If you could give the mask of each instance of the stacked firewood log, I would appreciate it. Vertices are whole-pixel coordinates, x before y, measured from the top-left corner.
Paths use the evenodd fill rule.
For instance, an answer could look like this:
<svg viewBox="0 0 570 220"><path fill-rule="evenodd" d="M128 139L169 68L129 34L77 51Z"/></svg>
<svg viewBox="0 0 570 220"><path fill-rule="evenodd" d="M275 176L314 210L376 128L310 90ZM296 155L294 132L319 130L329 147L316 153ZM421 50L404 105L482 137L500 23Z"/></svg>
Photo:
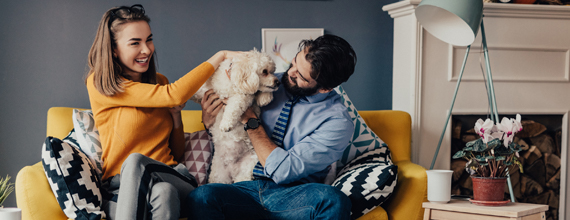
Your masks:
<svg viewBox="0 0 570 220"><path fill-rule="evenodd" d="M546 126L532 120L522 120L523 130L516 134L514 141L521 145L523 150L520 153L519 161L523 164L523 174L516 169L510 170L511 181L515 198L519 202L549 205L549 209L546 213L547 220L558 220L558 214L560 197L561 145L561 137L562 133L560 129L548 130ZM465 195L472 196L472 184L471 179L465 169L466 160L460 159L451 159L451 168L453 171L452 195ZM465 143L480 138L472 129L467 130L461 125L467 126L467 123L461 121L461 119L453 118L453 125L452 156L457 151L465 146ZM508 187L505 190L505 198L510 198Z"/></svg>

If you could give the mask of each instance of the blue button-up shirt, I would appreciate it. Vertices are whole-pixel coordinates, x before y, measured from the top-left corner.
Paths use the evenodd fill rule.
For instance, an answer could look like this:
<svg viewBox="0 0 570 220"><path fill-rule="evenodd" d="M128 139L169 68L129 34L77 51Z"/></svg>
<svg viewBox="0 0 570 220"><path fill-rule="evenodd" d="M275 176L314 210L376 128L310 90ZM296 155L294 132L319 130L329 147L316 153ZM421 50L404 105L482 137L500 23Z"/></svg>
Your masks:
<svg viewBox="0 0 570 220"><path fill-rule="evenodd" d="M264 169L265 173L278 184L286 184L296 182L322 182L327 174L329 165L340 159L353 134L354 126L346 107L342 102L340 95L333 91L324 94L320 93L315 95L302 98L293 106L289 119L287 130L283 143L283 148L277 148L271 152L266 161ZM282 84L278 90L273 93L275 99L269 104L261 108L261 120L266 133L271 137L276 121L286 101L292 96L286 92ZM281 78L283 73L278 73L277 77Z"/></svg>

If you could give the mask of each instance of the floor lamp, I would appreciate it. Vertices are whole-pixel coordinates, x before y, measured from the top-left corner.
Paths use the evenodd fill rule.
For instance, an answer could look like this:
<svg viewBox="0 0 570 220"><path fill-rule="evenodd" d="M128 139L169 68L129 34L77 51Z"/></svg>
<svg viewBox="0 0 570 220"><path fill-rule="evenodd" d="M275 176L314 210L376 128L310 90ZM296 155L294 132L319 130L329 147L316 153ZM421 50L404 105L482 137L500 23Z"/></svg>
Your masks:
<svg viewBox="0 0 570 220"><path fill-rule="evenodd" d="M418 6L415 11L416 18L425 30L437 38L447 43L458 46L467 46L465 55L457 82L450 108L430 167L432 170L437 158L440 148L452 111L462 77L464 72L465 66L471 45L477 35L479 28L481 29L481 34L486 67L487 81L487 93L491 114L491 118L497 125L499 121L490 64L484 27L482 19L483 17L483 0L423 0ZM512 202L515 202L514 196L510 179L510 175L507 179Z"/></svg>

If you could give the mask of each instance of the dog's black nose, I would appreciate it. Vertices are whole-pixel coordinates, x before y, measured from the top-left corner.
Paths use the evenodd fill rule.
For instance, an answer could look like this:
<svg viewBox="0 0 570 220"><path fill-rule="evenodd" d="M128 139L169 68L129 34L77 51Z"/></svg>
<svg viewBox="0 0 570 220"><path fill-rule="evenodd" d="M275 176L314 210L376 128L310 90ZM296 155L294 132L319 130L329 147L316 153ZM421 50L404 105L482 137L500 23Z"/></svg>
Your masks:
<svg viewBox="0 0 570 220"><path fill-rule="evenodd" d="M277 79L275 79L274 83L275 87L281 86L280 85L280 81Z"/></svg>

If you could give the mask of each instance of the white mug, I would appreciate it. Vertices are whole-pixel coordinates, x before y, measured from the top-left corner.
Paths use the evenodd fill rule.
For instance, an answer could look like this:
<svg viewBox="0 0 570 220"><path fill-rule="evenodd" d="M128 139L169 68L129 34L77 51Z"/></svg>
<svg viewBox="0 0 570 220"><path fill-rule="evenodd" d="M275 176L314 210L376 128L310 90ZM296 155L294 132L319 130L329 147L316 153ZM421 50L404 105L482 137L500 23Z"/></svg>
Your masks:
<svg viewBox="0 0 570 220"><path fill-rule="evenodd" d="M451 197L451 178L454 171L448 170L427 170L428 186L428 201L435 203L446 203L450 201Z"/></svg>
<svg viewBox="0 0 570 220"><path fill-rule="evenodd" d="M21 209L17 208L0 208L0 219L3 220L21 220Z"/></svg>

